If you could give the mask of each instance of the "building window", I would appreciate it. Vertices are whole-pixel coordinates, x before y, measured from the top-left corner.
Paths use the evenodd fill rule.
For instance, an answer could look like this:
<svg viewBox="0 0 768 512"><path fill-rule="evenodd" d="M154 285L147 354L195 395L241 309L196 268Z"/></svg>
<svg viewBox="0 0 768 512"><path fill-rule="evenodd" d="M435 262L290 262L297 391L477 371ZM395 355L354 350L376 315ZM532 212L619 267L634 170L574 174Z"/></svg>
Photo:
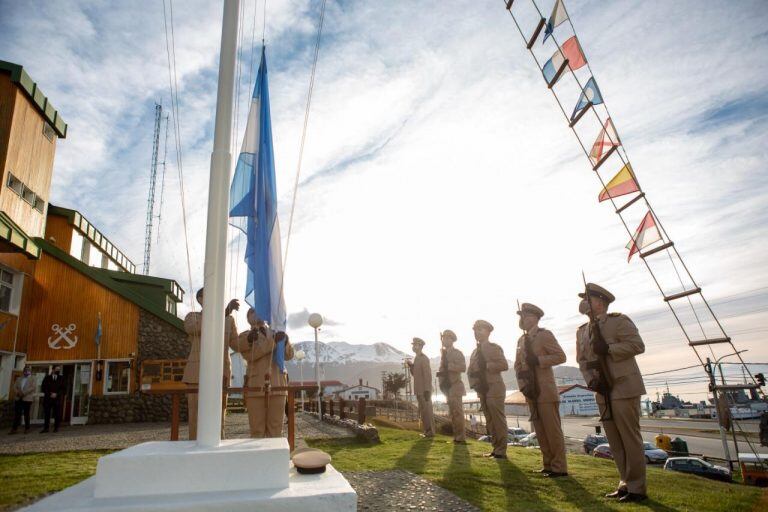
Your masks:
<svg viewBox="0 0 768 512"><path fill-rule="evenodd" d="M107 361L106 376L104 394L127 394L129 390L130 374L130 361Z"/></svg>
<svg viewBox="0 0 768 512"><path fill-rule="evenodd" d="M0 269L0 311L6 312L10 312L11 308L14 286L14 274L4 269Z"/></svg>
<svg viewBox="0 0 768 512"><path fill-rule="evenodd" d="M81 250L80 260L86 264L89 264L91 244L89 240L83 238L82 247L82 252Z"/></svg>
<svg viewBox="0 0 768 512"><path fill-rule="evenodd" d="M32 190L25 186L24 186L22 194L22 198L28 203L31 205L35 206L37 196L36 195Z"/></svg>
<svg viewBox="0 0 768 512"><path fill-rule="evenodd" d="M108 254L101 253L101 268L106 269L108 268L109 259L107 255Z"/></svg>
<svg viewBox="0 0 768 512"><path fill-rule="evenodd" d="M36 201L35 202L34 207L38 212L42 213L44 212L45 204L45 200L39 197L36 197Z"/></svg>
<svg viewBox="0 0 768 512"><path fill-rule="evenodd" d="M47 139L52 143L55 139L56 135L52 127L47 123L43 123L43 133Z"/></svg>
<svg viewBox="0 0 768 512"><path fill-rule="evenodd" d="M20 195L22 195L24 186L22 182L17 178L13 175L9 173L7 181L7 186L15 192Z"/></svg>
<svg viewBox="0 0 768 512"><path fill-rule="evenodd" d="M172 315L176 315L176 302L172 299L170 295L166 295L166 311Z"/></svg>

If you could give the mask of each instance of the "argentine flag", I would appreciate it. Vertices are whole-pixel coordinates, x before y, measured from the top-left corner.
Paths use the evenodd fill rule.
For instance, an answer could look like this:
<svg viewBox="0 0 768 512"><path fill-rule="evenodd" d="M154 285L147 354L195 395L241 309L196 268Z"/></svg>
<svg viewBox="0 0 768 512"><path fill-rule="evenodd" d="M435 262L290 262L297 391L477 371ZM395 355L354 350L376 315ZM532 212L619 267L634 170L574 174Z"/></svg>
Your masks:
<svg viewBox="0 0 768 512"><path fill-rule="evenodd" d="M283 271L280 232L277 211L277 198L266 58L263 48L243 141L230 192L230 223L244 232L247 239L244 261L247 267L247 276L245 300L262 320L266 320L274 330L285 331L286 311L281 288ZM274 355L282 358L283 350L276 350Z"/></svg>

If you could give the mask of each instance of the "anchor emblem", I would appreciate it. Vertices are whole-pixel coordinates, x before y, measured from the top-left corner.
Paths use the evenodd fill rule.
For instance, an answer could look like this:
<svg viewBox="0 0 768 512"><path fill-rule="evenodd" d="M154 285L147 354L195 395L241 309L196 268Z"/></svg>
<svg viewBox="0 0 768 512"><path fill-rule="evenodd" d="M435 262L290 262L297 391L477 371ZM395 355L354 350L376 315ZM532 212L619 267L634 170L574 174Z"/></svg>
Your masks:
<svg viewBox="0 0 768 512"><path fill-rule="evenodd" d="M68 326L63 328L58 325L60 324L53 324L52 329L57 336L52 340L53 336L48 337L48 343L49 347L56 350L62 349L71 349L77 344L78 340L77 334L71 337L69 336L76 329L76 325L73 323ZM66 344L66 346L59 346L63 340Z"/></svg>

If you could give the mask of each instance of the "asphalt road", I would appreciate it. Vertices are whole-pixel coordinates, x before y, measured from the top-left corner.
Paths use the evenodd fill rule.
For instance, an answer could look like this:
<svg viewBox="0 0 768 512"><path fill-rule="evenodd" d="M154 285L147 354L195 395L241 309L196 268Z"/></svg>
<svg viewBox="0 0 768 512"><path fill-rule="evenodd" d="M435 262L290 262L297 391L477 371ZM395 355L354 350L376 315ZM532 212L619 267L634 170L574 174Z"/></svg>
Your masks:
<svg viewBox="0 0 768 512"><path fill-rule="evenodd" d="M694 454L701 454L711 457L724 458L723 445L719 435L717 423L713 421L701 420L666 419L652 419L642 418L641 423L641 429L645 440L655 445L654 437L663 430L674 439L679 436L687 442L689 451ZM595 432L595 426L600 424L598 418L570 417L562 417L562 423L565 436L569 438L581 440L589 434ZM527 417L507 416L509 427L519 426L529 431L532 429ZM759 424L755 421L743 421L739 423L746 432L758 432ZM731 434L728 432L728 442L731 458L735 459L736 452ZM768 448L759 446L759 442L753 436L753 446L758 447L760 453L768 453ZM741 453L748 451L746 443L738 442Z"/></svg>

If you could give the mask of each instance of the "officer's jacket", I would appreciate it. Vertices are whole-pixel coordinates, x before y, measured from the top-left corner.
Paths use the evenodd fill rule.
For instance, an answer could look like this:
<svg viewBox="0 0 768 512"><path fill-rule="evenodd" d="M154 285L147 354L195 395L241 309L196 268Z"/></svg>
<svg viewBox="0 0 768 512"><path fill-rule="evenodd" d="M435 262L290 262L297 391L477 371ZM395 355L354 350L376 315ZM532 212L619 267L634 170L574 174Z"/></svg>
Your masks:
<svg viewBox="0 0 768 512"><path fill-rule="evenodd" d="M534 370L539 391L537 403L546 403L559 402L559 395L552 367L566 362L566 355L550 330L539 328L534 328L527 334L531 340L530 346L532 351L538 358L538 365ZM525 334L519 338L514 366L516 373L527 368L525 346Z"/></svg>
<svg viewBox="0 0 768 512"><path fill-rule="evenodd" d="M452 347L447 349L444 356L447 360L447 375L450 386L448 394L449 397L464 396L466 392L464 384L461 378L461 374L466 371L466 364L464 355L457 349Z"/></svg>
<svg viewBox="0 0 768 512"><path fill-rule="evenodd" d="M244 331L234 339L230 346L235 351L241 354L247 363L246 382L247 387L261 388L265 387L265 378L268 373L270 387L283 387L288 385L287 374L282 373L274 360L274 351L277 346L274 340L274 332L267 327L266 334L258 333L252 342L248 340L251 330ZM294 358L294 349L290 343L285 343L285 361ZM255 397L264 396L266 392L262 391L246 391L246 397ZM270 391L270 395L278 395L287 396L287 391Z"/></svg>
<svg viewBox="0 0 768 512"><path fill-rule="evenodd" d="M432 392L432 377L430 363L428 357L422 353L415 356L411 370L414 382L414 393L418 396L423 396L424 391Z"/></svg>
<svg viewBox="0 0 768 512"><path fill-rule="evenodd" d="M483 342L471 353L468 375L479 371L478 350L481 350L486 362L486 379L489 386L487 397L497 398L506 396L506 387L502 378L501 373L510 369L501 346L491 342ZM479 381L479 377L469 377L470 387L474 386Z"/></svg>
<svg viewBox="0 0 768 512"><path fill-rule="evenodd" d="M646 350L637 328L628 316L620 313L610 313L599 318L597 323L605 340L610 348L606 361L613 385L611 391L611 399L633 398L640 396L646 393L642 377L635 356L641 354ZM592 353L589 338L589 324L585 324L577 330L577 360L583 374L588 366L595 367L592 362L597 360L597 356ZM602 402L603 398L600 394L596 393L597 402ZM592 373L588 371L585 378Z"/></svg>
<svg viewBox="0 0 768 512"><path fill-rule="evenodd" d="M184 327L190 347L190 351L188 356L182 381L186 383L195 384L199 383L200 355L200 347L202 316L202 312L191 312L186 315L184 322ZM231 376L231 365L228 345L232 339L237 338L237 329L234 318L230 315L225 317L225 333L223 361L223 374L225 382L229 383Z"/></svg>

